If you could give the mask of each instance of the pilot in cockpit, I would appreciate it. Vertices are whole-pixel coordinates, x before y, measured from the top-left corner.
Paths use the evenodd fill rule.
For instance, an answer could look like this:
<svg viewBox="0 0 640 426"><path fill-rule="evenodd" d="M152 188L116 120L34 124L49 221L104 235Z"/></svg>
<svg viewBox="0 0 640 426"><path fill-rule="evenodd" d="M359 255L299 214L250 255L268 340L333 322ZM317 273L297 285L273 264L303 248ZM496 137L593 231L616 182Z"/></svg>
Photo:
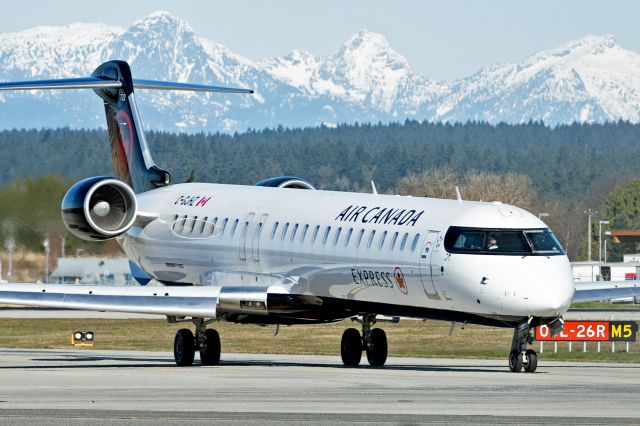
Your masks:
<svg viewBox="0 0 640 426"><path fill-rule="evenodd" d="M498 247L497 240L494 235L490 235L488 239L488 243L487 246L488 250L496 250Z"/></svg>

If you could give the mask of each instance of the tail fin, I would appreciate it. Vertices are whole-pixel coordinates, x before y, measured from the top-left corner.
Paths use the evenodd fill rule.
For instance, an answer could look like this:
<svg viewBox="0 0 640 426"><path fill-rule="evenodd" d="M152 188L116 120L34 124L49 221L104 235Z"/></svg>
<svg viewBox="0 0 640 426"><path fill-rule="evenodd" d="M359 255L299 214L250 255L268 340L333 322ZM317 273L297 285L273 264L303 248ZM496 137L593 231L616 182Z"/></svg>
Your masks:
<svg viewBox="0 0 640 426"><path fill-rule="evenodd" d="M133 80L128 62L113 60L102 64L87 78L0 83L0 90L76 89L81 88L91 88L103 99L114 168L115 176L130 185L137 194L171 183L169 173L155 165L148 147L144 134L134 95L134 87L144 89L181 90L232 93L254 93L251 90L183 83L176 83L147 80Z"/></svg>
<svg viewBox="0 0 640 426"><path fill-rule="evenodd" d="M111 154L116 177L130 185L136 193L144 192L157 187L166 185L170 183L170 176L168 172L156 166L153 161L144 135L135 100L132 77L129 65L123 61L111 61L101 65L93 72L92 77L119 81L122 85L118 88L95 88L94 91L104 100L104 104L109 138L111 145Z"/></svg>

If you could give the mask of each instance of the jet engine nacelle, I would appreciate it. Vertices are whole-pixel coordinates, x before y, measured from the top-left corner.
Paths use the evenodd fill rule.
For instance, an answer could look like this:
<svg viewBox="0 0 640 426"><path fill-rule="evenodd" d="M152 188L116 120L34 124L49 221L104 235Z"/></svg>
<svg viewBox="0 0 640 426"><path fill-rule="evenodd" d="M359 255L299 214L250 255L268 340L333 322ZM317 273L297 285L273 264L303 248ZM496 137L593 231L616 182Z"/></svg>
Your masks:
<svg viewBox="0 0 640 426"><path fill-rule="evenodd" d="M298 177L290 176L280 176L266 179L261 181L256 184L256 186L274 187L281 188L304 189L314 190L316 189L311 183L304 179Z"/></svg>
<svg viewBox="0 0 640 426"><path fill-rule="evenodd" d="M117 179L108 177L92 177L78 182L69 189L62 202L62 218L69 231L83 240L92 241L111 239L126 232L135 222L138 207L135 194L129 185Z"/></svg>

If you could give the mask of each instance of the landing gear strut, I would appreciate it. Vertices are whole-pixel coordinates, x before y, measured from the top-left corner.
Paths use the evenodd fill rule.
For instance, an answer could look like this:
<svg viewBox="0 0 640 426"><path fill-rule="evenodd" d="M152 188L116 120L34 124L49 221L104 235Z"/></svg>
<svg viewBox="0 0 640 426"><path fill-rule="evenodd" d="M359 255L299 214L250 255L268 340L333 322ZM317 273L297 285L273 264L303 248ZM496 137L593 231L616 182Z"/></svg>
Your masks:
<svg viewBox="0 0 640 426"><path fill-rule="evenodd" d="M521 372L524 367L524 372L532 373L536 371L537 367L537 353L532 349L527 349L527 346L533 342L533 338L530 332L529 320L521 323L515 328L512 343L511 351L509 357L509 367L511 372Z"/></svg>
<svg viewBox="0 0 640 426"><path fill-rule="evenodd" d="M344 331L341 342L341 355L344 366L358 366L361 360L363 350L366 351L368 361L371 366L383 366L387 360L388 348L386 334L383 329L377 328L373 329L371 328L376 322L376 315L364 315L362 320L358 319L353 319L362 324L362 337L358 330L354 328L349 328Z"/></svg>
<svg viewBox="0 0 640 426"><path fill-rule="evenodd" d="M174 341L174 358L177 366L189 366L193 364L196 348L199 352L202 365L217 365L220 359L221 347L219 335L217 331L213 329L207 329L206 325L212 321L205 322L203 318L194 318L193 321L196 327L195 337L191 330L185 328L177 331Z"/></svg>

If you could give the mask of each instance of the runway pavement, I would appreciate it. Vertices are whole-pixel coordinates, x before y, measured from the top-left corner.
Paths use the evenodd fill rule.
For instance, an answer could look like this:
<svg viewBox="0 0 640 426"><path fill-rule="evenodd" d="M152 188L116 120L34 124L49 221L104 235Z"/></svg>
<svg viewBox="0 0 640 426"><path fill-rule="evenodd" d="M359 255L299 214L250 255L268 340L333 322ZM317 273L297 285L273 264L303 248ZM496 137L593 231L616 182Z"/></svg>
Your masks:
<svg viewBox="0 0 640 426"><path fill-rule="evenodd" d="M0 349L0 424L133 424L138 425L191 423L196 424L316 424L407 424L430 423L459 424L591 424L640 423L640 365L551 362L542 357L536 374L509 373L505 361L390 358L386 367L381 369L367 367L349 368L341 366L339 357L238 354L224 354L221 366L175 368L171 353L91 350L36 350Z"/></svg>

